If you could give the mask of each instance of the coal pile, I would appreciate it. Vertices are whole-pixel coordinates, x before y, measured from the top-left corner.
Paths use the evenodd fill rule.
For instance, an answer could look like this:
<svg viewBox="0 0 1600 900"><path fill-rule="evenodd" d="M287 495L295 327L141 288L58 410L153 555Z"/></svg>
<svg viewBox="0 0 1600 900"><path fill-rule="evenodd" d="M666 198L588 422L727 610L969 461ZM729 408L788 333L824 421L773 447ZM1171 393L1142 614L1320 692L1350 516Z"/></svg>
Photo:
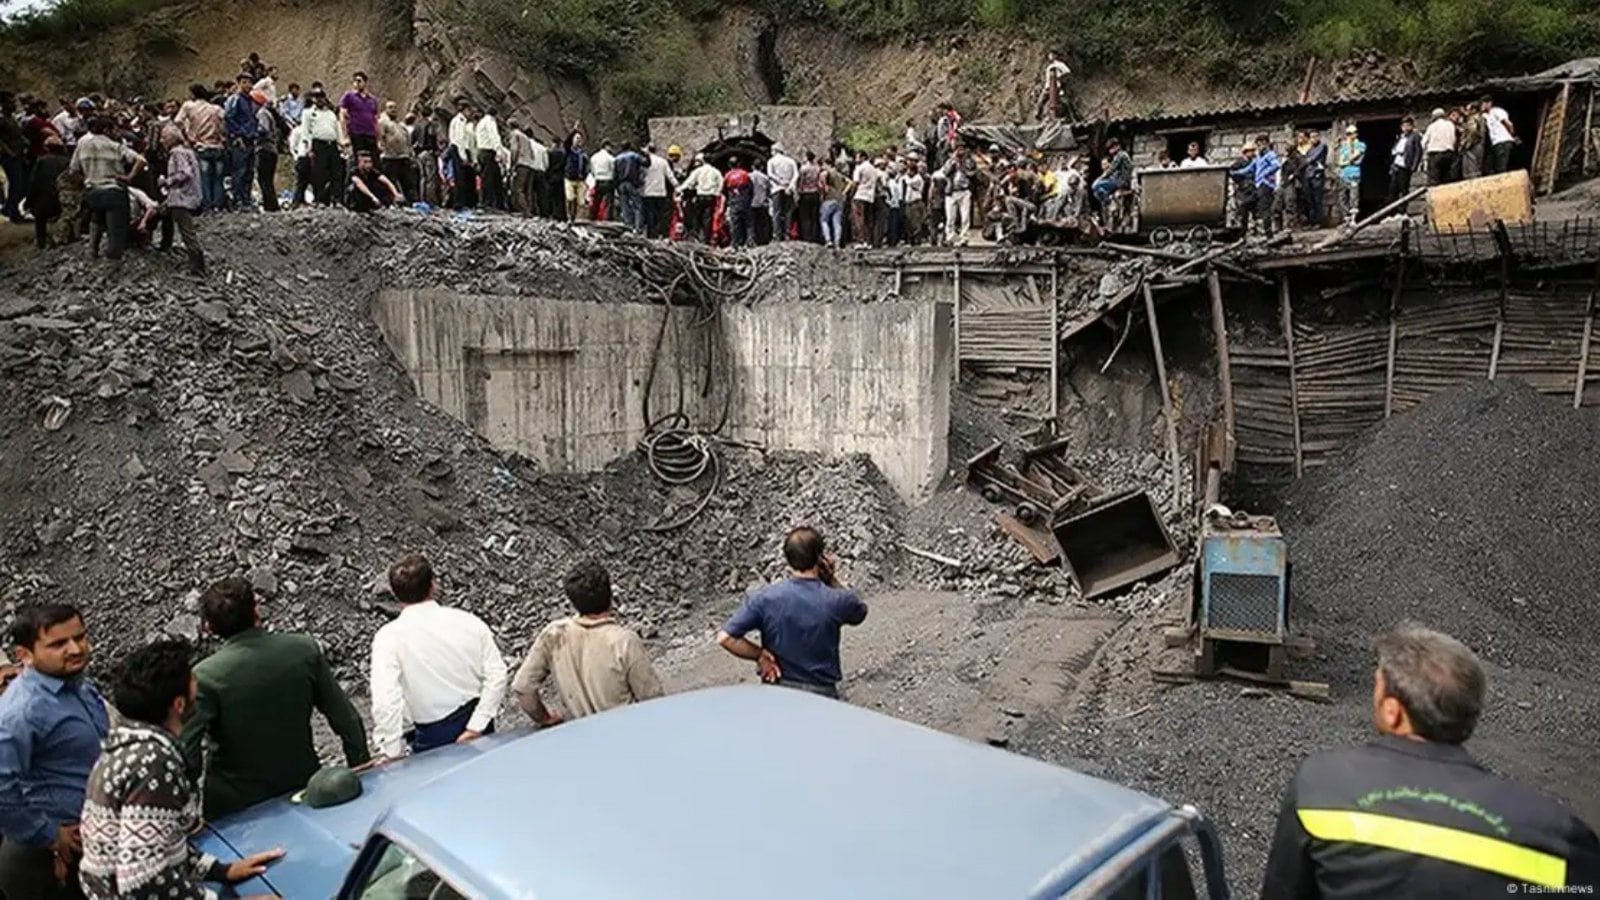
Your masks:
<svg viewBox="0 0 1600 900"><path fill-rule="evenodd" d="M724 482L698 519L671 535L646 534L641 527L699 498L696 485L682 497L656 483L636 457L592 477L555 477L490 447L463 425L421 402L367 315L368 300L381 286L456 284L509 251L517 259L506 277L544 295L628 301L636 296L595 295L644 283L607 254L591 260L583 237L564 244L543 224L510 223L504 233L480 223L420 219L398 211L368 218L332 212L208 216L201 221L213 275L205 282L181 276L182 256L135 252L118 266L87 260L82 245L35 258L0 276L0 453L0 613L22 602L65 597L87 610L102 666L152 634L197 634L196 591L215 577L246 572L268 599L264 610L275 627L317 635L343 676L360 688L371 634L393 613L382 577L387 564L405 551L424 551L435 561L445 598L484 615L514 654L550 616L566 613L559 580L577 557L596 554L611 567L627 617L661 640L698 633L721 618L750 583L776 573L780 535L790 524L812 521L833 536L851 579L869 584L895 562L899 513L894 495L868 461L726 450ZM564 293L577 277L585 292Z"/></svg>
<svg viewBox="0 0 1600 900"><path fill-rule="evenodd" d="M1497 381L1465 386L1439 396L1372 434L1326 470L1304 480L1287 496L1281 515L1295 562L1296 618L1330 634L1367 635L1401 618L1412 618L1453 633L1474 648L1489 663L1506 668L1533 668L1573 678L1592 673L1600 662L1600 626L1593 624L1592 609L1600 588L1600 418L1515 382Z"/></svg>

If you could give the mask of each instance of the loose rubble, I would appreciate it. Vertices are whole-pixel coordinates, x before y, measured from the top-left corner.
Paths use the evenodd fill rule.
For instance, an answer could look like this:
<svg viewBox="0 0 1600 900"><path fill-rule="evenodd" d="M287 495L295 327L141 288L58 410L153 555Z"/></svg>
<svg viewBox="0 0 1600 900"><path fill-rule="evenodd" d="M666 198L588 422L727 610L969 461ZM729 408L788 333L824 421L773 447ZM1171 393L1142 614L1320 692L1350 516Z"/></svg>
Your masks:
<svg viewBox="0 0 1600 900"><path fill-rule="evenodd" d="M276 627L315 633L344 677L360 685L370 635L391 613L383 569L397 554L418 549L434 558L446 596L485 617L518 653L541 623L566 609L558 587L567 564L596 552L613 568L625 612L650 636L671 637L712 627L750 584L777 574L780 536L788 525L811 521L832 535L851 577L870 585L898 555L898 500L864 458L824 463L814 456L727 451L724 482L701 517L675 536L642 533L655 513L685 502L655 482L637 458L590 477L546 476L528 460L497 452L460 423L421 403L366 315L366 301L381 285L434 283L534 291L596 299L638 299L646 284L611 252L557 224L418 220L400 211L377 217L295 212L272 217L208 216L206 240L218 249L209 282L180 277L177 257L135 253L115 269L66 250L43 256L0 278L0 386L14 399L0 413L0 494L8 514L0 532L0 603L66 597L87 609L103 662L154 633L198 634L197 589L213 578L245 571L267 597L266 613Z"/></svg>

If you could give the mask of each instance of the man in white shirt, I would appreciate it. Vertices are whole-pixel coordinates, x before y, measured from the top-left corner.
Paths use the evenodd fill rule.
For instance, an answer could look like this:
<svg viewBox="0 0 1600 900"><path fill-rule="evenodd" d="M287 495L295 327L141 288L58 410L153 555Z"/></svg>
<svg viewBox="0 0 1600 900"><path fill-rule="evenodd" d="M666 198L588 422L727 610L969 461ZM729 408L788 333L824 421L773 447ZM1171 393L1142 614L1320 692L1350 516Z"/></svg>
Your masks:
<svg viewBox="0 0 1600 900"><path fill-rule="evenodd" d="M875 234L875 205L881 173L872 163L864 152L857 154L857 163L851 179L851 221L852 237L856 245L863 247L872 244Z"/></svg>
<svg viewBox="0 0 1600 900"><path fill-rule="evenodd" d="M65 99L61 99L61 109L51 121L52 126L56 129L69 153L75 148L78 141L87 131L85 116L93 112L93 102L85 98L80 98L76 104L70 103Z"/></svg>
<svg viewBox="0 0 1600 900"><path fill-rule="evenodd" d="M1037 119L1055 119L1060 117L1063 105L1063 97L1065 81L1071 70L1055 51L1048 53L1048 61L1045 69L1038 104Z"/></svg>
<svg viewBox="0 0 1600 900"><path fill-rule="evenodd" d="M269 103L277 103L278 99L276 75L277 75L277 66L268 65L266 75L254 83L252 90L265 93Z"/></svg>
<svg viewBox="0 0 1600 900"><path fill-rule="evenodd" d="M311 186L315 201L319 205L339 204L343 199L344 167L340 150L344 137L338 117L331 107L323 90L314 90L308 94L310 103L303 112L300 126L303 131L303 139L310 144Z"/></svg>
<svg viewBox="0 0 1600 900"><path fill-rule="evenodd" d="M456 209L469 209L477 206L476 170L477 158L477 139L471 104L464 98L458 102L458 112L451 120L448 131L449 146L446 153L453 161L454 202Z"/></svg>
<svg viewBox="0 0 1600 900"><path fill-rule="evenodd" d="M475 133L477 148L478 171L482 181L482 206L492 210L508 210L502 179L502 161L507 155L507 149L501 137L495 115L495 111L491 109L481 115L475 123Z"/></svg>
<svg viewBox="0 0 1600 900"><path fill-rule="evenodd" d="M304 125L297 124L290 131L288 142L289 151L292 159L295 176L295 184L290 203L290 209L298 208L306 203L305 199L313 183L312 147L310 138Z"/></svg>
<svg viewBox="0 0 1600 900"><path fill-rule="evenodd" d="M648 167L645 172L642 194L646 223L646 235L653 238L667 237L671 214L671 196L676 189L677 179L669 160L658 153L654 144L646 147Z"/></svg>
<svg viewBox="0 0 1600 900"><path fill-rule="evenodd" d="M781 144L772 145L772 155L766 164L766 173L770 182L770 207L775 236L778 241L789 240L789 226L794 207L796 189L798 181L798 164L793 158L786 154Z"/></svg>
<svg viewBox="0 0 1600 900"><path fill-rule="evenodd" d="M1192 141L1188 145L1185 158L1179 163L1178 168L1191 168L1209 166L1209 161L1205 158L1198 142Z"/></svg>
<svg viewBox="0 0 1600 900"><path fill-rule="evenodd" d="M399 616L379 629L372 643L370 679L374 739L381 757L396 758L404 755L408 745L412 754L453 743L465 742L491 732L507 689L507 666L486 623L467 611L438 605L432 567L425 557L415 554L401 558L388 570L391 591L402 606Z"/></svg>
<svg viewBox="0 0 1600 900"><path fill-rule="evenodd" d="M1431 121L1422 138L1422 146L1429 186L1447 183L1453 170L1457 143L1457 130L1455 124L1443 108L1435 108L1432 113Z"/></svg>
<svg viewBox="0 0 1600 900"><path fill-rule="evenodd" d="M1495 104L1492 97L1486 95L1480 101L1480 107L1487 127L1489 147L1486 162L1486 174L1498 174L1508 171L1511 152L1516 143L1520 142L1508 112Z"/></svg>
<svg viewBox="0 0 1600 900"><path fill-rule="evenodd" d="M714 204L723 188L723 174L700 154L694 156L694 166L679 189L684 206L684 238L710 244Z"/></svg>
<svg viewBox="0 0 1600 900"><path fill-rule="evenodd" d="M589 219L597 220L615 221L619 219L621 211L615 197L615 158L612 141L602 141L601 148L590 157L590 172L594 180L594 191L589 212Z"/></svg>

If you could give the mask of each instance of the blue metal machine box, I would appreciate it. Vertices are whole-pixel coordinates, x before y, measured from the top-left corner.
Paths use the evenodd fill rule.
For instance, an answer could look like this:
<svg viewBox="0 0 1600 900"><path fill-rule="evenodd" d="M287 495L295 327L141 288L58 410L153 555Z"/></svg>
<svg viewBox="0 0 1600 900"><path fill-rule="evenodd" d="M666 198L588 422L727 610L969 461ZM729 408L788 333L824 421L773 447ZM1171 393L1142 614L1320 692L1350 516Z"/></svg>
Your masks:
<svg viewBox="0 0 1600 900"><path fill-rule="evenodd" d="M1288 546L1272 517L1237 514L1228 516L1208 515L1202 525L1200 567L1201 606L1198 626L1201 639L1251 642L1282 645L1287 639Z"/></svg>

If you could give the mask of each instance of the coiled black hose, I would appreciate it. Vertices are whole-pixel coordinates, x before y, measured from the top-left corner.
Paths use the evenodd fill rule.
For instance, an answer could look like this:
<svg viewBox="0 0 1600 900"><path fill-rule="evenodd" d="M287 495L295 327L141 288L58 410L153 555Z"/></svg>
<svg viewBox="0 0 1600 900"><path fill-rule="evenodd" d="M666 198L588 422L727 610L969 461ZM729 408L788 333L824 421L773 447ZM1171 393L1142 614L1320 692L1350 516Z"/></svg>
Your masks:
<svg viewBox="0 0 1600 900"><path fill-rule="evenodd" d="M711 435L689 429L687 416L679 412L674 412L651 424L639 445L653 474L665 484L676 487L691 484L699 480L709 471L713 477L697 504L686 514L670 522L642 527L645 532L660 533L675 530L691 522L703 512L720 485L722 470Z"/></svg>

